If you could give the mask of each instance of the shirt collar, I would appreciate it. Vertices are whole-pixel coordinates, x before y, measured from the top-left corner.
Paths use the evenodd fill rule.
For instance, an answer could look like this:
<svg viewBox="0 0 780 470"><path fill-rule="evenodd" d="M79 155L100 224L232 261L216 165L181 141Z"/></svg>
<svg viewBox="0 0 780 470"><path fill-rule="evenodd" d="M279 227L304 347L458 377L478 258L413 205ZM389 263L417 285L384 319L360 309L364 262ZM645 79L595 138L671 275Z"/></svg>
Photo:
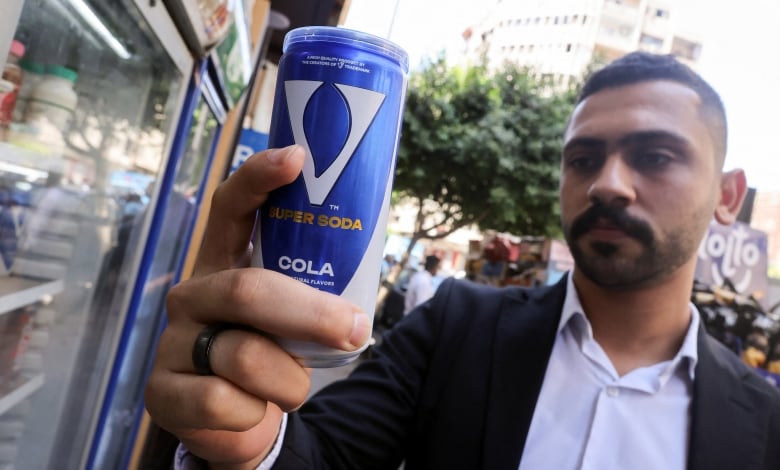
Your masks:
<svg viewBox="0 0 780 470"><path fill-rule="evenodd" d="M557 330L559 334L566 328L571 328L580 344L589 339L593 341L593 336L591 324L585 315L577 292L573 282L573 276L570 271L567 276L567 287L561 317ZM691 312L691 321L680 349L671 361L670 370L675 370L685 358L687 362L688 375L692 381L695 377L695 369L698 359L698 331L700 323L699 313L695 306L689 302L689 308Z"/></svg>

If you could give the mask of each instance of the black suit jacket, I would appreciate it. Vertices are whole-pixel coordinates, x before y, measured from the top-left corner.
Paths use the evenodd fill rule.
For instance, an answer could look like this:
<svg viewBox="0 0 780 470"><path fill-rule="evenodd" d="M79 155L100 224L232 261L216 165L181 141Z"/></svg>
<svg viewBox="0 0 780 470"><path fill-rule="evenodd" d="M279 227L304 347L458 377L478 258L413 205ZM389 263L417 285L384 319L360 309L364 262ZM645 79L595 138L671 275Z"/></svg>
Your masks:
<svg viewBox="0 0 780 470"><path fill-rule="evenodd" d="M390 332L376 351L375 358L360 364L348 379L326 387L298 412L290 414L284 444L274 469L330 468L335 469L397 469L403 459L406 469L517 469L547 365L560 316L566 288L565 279L554 286L537 289L508 288L499 289L453 280L444 281L433 299L409 315ZM780 393L742 364L737 357L701 330L698 341L698 360L695 376L688 469L693 470L780 469Z"/></svg>

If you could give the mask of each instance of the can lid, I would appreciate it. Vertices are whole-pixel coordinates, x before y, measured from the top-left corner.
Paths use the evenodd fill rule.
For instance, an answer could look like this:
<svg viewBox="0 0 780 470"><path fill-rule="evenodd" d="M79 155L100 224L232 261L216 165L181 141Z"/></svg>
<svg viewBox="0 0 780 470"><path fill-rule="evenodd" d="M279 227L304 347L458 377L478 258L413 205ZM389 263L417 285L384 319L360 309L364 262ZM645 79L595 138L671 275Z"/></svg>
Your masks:
<svg viewBox="0 0 780 470"><path fill-rule="evenodd" d="M321 41L350 45L354 45L388 57L398 62L405 73L408 72L408 55L406 51L396 44L386 39L371 34L340 27L318 26L309 26L293 29L285 35L282 52L286 52L289 47L297 43Z"/></svg>
<svg viewBox="0 0 780 470"><path fill-rule="evenodd" d="M25 45L21 42L17 40L13 40L11 44L10 50L10 54L22 58L20 57L24 56L26 50Z"/></svg>
<svg viewBox="0 0 780 470"><path fill-rule="evenodd" d="M78 73L71 69L62 66L56 65L49 65L46 69L46 73L54 76L68 80L75 83L78 77Z"/></svg>

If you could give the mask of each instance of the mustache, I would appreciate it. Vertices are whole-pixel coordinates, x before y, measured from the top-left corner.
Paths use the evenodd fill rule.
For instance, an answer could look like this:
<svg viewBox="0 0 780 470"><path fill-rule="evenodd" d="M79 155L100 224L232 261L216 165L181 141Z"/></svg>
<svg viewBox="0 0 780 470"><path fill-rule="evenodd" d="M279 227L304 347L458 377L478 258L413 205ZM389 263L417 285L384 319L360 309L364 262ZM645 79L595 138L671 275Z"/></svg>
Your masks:
<svg viewBox="0 0 780 470"><path fill-rule="evenodd" d="M576 240L594 227L598 222L606 220L613 226L639 241L643 244L649 246L653 245L654 237L652 230L648 224L642 220L630 215L622 208L615 206L593 205L571 223L570 234L572 240Z"/></svg>

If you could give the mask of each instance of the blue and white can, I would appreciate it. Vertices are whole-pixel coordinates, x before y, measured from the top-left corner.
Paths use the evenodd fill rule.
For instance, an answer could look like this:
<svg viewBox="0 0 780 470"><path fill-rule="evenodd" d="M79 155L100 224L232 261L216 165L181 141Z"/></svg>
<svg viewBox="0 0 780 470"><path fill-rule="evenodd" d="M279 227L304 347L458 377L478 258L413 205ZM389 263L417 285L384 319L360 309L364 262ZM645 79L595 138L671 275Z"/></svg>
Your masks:
<svg viewBox="0 0 780 470"><path fill-rule="evenodd" d="M285 37L278 73L268 147L279 148L296 143L307 151L302 174L292 183L272 192L266 203L259 209L252 264L283 273L309 285L347 298L373 317L380 276L380 268L407 82L408 56L400 47L384 39L364 33L336 27L305 27L290 31ZM306 342L277 338L282 347L309 367L332 367L345 364L356 358L362 350L349 353Z"/></svg>

